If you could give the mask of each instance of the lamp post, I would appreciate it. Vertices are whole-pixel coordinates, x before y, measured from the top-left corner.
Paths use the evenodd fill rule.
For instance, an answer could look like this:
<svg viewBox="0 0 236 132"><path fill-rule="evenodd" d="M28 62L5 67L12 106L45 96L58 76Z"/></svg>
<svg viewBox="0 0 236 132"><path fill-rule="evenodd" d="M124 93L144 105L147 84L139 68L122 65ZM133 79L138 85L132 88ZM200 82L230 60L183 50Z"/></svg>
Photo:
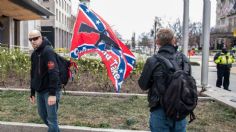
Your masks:
<svg viewBox="0 0 236 132"><path fill-rule="evenodd" d="M203 90L205 90L208 84L208 68L209 52L209 48L210 32L210 27L211 5L211 1L209 0L203 0L204 5L203 6L203 27L202 25L203 31L203 45L202 62L202 68L201 72L202 70L201 77L201 83Z"/></svg>
<svg viewBox="0 0 236 132"><path fill-rule="evenodd" d="M183 42L182 40L183 44L183 53L187 56L188 45L189 35L189 0L184 0L184 6L183 21Z"/></svg>

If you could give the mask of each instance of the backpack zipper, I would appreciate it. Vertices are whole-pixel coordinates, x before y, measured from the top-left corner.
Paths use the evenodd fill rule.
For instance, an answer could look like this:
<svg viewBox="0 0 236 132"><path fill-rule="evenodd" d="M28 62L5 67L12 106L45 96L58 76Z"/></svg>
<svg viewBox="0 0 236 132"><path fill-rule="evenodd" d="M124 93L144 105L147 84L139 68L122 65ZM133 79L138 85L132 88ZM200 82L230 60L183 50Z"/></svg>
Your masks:
<svg viewBox="0 0 236 132"><path fill-rule="evenodd" d="M41 71L40 70L40 58L41 54L38 55L39 59L38 72L40 76Z"/></svg>

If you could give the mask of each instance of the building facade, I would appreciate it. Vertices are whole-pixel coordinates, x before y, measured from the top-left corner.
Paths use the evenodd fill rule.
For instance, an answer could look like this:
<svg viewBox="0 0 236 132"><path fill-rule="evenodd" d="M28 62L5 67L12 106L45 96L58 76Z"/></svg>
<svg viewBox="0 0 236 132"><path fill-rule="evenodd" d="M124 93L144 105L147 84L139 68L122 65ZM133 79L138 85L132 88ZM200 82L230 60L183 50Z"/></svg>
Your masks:
<svg viewBox="0 0 236 132"><path fill-rule="evenodd" d="M40 24L40 20L30 20L26 21L21 21L20 24L20 46L21 50L31 50L33 49L31 44L28 39L28 33L33 30L35 29L40 30L41 28ZM40 5L39 0L32 0L36 3ZM48 17L43 18L45 19Z"/></svg>
<svg viewBox="0 0 236 132"><path fill-rule="evenodd" d="M73 17L71 13L71 0L39 0L42 6L46 7L49 10L55 14L55 16L52 16L48 17L48 20L42 20L41 23L41 29L42 35L47 37L52 43L55 48L63 48L68 50L70 47L71 40L72 36L73 27L75 19Z"/></svg>
<svg viewBox="0 0 236 132"><path fill-rule="evenodd" d="M30 29L28 24L31 23L30 25L33 25L32 29L33 28L37 25L35 21L28 21L31 20L36 20L45 19L47 15L48 16L53 15L53 13L52 13L45 8L38 4L36 0L20 0L22 1L16 0L1 0L0 9L0 46L9 47L7 48L21 47L19 48L25 47L29 47L28 43L28 30L26 29Z"/></svg>
<svg viewBox="0 0 236 132"><path fill-rule="evenodd" d="M211 34L211 40L213 40L212 43L216 50L217 49L221 49L224 47L230 48L234 46L236 46L236 0L217 0L216 13L216 25L214 29L212 29Z"/></svg>

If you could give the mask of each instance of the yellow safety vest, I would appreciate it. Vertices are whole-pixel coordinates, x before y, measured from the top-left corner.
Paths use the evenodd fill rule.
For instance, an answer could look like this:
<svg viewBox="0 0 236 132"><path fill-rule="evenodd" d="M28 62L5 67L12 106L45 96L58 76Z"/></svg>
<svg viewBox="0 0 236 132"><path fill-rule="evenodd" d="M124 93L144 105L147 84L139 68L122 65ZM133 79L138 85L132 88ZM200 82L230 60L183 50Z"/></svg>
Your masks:
<svg viewBox="0 0 236 132"><path fill-rule="evenodd" d="M221 53L221 54L215 61L216 64L231 64L235 62L235 60L233 56L229 53L225 54Z"/></svg>
<svg viewBox="0 0 236 132"><path fill-rule="evenodd" d="M236 51L236 48L232 48L233 51Z"/></svg>

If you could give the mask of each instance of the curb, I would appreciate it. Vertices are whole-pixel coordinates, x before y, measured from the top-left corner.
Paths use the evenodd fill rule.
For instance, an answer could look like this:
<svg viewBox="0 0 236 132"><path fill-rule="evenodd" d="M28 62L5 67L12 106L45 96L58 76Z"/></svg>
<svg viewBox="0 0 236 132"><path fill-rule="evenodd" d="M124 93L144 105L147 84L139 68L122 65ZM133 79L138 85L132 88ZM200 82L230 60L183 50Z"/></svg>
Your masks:
<svg viewBox="0 0 236 132"><path fill-rule="evenodd" d="M42 124L27 123L11 122L1 122L0 120L0 128L1 132L46 132L47 130L47 126ZM130 130L112 129L104 129L98 128L82 127L74 126L60 125L60 131L63 132L147 132L149 131Z"/></svg>
<svg viewBox="0 0 236 132"><path fill-rule="evenodd" d="M142 94L126 93L119 93L103 92L92 92L76 91L67 91L67 89L65 93L62 90L62 93L67 95L68 93L68 95L81 96L79 95L88 96L107 96L120 97L135 96L141 96L145 97L148 95L146 94ZM23 91L27 92L31 91L29 89L15 88L1 88L0 86L0 91L20 91L24 92Z"/></svg>
<svg viewBox="0 0 236 132"><path fill-rule="evenodd" d="M141 94L125 93L116 93L104 92L106 93L102 92L92 92L76 91L66 91L65 95L80 96L107 96L118 97L122 98L127 97L136 96L147 97L147 94ZM14 91L29 92L29 89L12 88L1 88L0 86L0 91ZM209 97L198 97L199 102L200 101L209 100L214 100L213 98ZM201 90L201 88L198 88L199 93Z"/></svg>

